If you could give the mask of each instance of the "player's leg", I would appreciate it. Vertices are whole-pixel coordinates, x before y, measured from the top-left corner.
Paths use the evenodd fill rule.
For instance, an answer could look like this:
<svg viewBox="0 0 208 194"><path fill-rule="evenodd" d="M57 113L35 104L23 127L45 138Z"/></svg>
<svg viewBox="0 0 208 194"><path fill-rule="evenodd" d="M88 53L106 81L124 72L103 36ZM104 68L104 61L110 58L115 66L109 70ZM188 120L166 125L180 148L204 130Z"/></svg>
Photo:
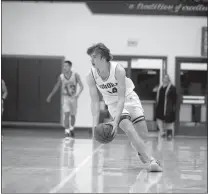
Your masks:
<svg viewBox="0 0 208 194"><path fill-rule="evenodd" d="M134 127L139 135L140 136L146 140L145 143L146 152L148 153L151 159L150 168L151 169L154 171L162 171L162 168L158 160L153 157L152 154L152 150L150 145L149 144L150 142L148 140L148 132L146 122L147 121L143 120L141 121L140 121L134 124ZM138 152L138 157L139 155L140 159L143 163L145 163L145 159L143 155L142 154Z"/></svg>
<svg viewBox="0 0 208 194"><path fill-rule="evenodd" d="M166 131L168 140L169 139L171 139L174 135L174 123L164 123L164 124Z"/></svg>
<svg viewBox="0 0 208 194"><path fill-rule="evenodd" d="M64 96L63 99L63 104L64 120L64 125L66 138L69 138L70 136L70 122L71 124L70 117L70 109L69 98L66 96Z"/></svg>
<svg viewBox="0 0 208 194"><path fill-rule="evenodd" d="M140 137L144 140L146 147L147 151L149 154L150 156L151 154L151 158L154 159L152 155L151 141L149 141L148 130L147 125L145 120L142 120L133 124L135 129ZM140 159L142 160L142 158L140 155Z"/></svg>
<svg viewBox="0 0 208 194"><path fill-rule="evenodd" d="M141 158L142 160L142 162L150 164L149 165L149 170L152 171L162 171L162 169L156 160L150 155L149 154L146 146L144 142L139 136L134 127L132 123L129 119L122 115L120 123L119 122L119 127L124 131L130 140L133 146L133 147Z"/></svg>
<svg viewBox="0 0 208 194"><path fill-rule="evenodd" d="M139 136L147 143L148 143L149 136L148 135L148 130L144 115L144 111L140 102L139 98L135 92L134 92L127 97L124 107L130 114L132 121L134 127ZM155 165L155 168L158 164L158 169L160 169L159 163L151 156L151 160L155 161L154 167ZM146 152L150 155L152 155L150 150L147 148L150 148L151 147L146 145ZM139 152L138 154L141 160L142 161L144 162L145 160L141 154Z"/></svg>
<svg viewBox="0 0 208 194"><path fill-rule="evenodd" d="M164 137L165 136L164 127L164 123L161 119L157 119L156 122L159 129L159 132L160 136Z"/></svg>
<svg viewBox="0 0 208 194"><path fill-rule="evenodd" d="M71 114L71 123L70 132L72 137L75 137L74 128L76 117L74 114Z"/></svg>
<svg viewBox="0 0 208 194"><path fill-rule="evenodd" d="M74 132L74 128L76 119L77 107L77 100L75 99L71 99L70 104L70 109L71 123L70 132L72 137L76 136L75 135Z"/></svg>
<svg viewBox="0 0 208 194"><path fill-rule="evenodd" d="M148 129L145 120L144 111L143 109L139 98L135 92L132 92L127 98L126 100L125 107L130 114L132 120L133 126L134 124L135 129L141 138L145 141L147 141L149 137L148 134Z"/></svg>
<svg viewBox="0 0 208 194"><path fill-rule="evenodd" d="M142 158L142 162L151 164L150 165L150 170L153 171L161 171L161 169L160 167L156 165L151 165L153 164L152 162L153 158L149 155L144 142L139 136L134 127L130 119L131 119L129 113L125 108L122 113L119 125L120 128L125 132L133 146L133 147L141 158ZM113 118L115 117L116 113L117 103L115 103L108 106L108 109Z"/></svg>
<svg viewBox="0 0 208 194"><path fill-rule="evenodd" d="M76 116L73 112L73 115L71 115L71 128L74 129L76 118Z"/></svg>
<svg viewBox="0 0 208 194"><path fill-rule="evenodd" d="M138 153L143 156L144 162L149 162L151 160L151 156L147 153L146 147L144 141L140 138L135 129L131 121L130 120L130 116L128 115L129 118L127 118L127 115L122 115L121 118L121 122L120 120L119 126L126 134L131 142L133 146L133 147L137 152Z"/></svg>
<svg viewBox="0 0 208 194"><path fill-rule="evenodd" d="M70 102L72 102L71 107L71 127L74 128L75 126L76 119L77 109L77 99L74 99Z"/></svg>
<svg viewBox="0 0 208 194"><path fill-rule="evenodd" d="M148 129L146 124L144 115L144 111L141 104L139 99L136 93L135 92L131 92L133 93L129 95L126 100L125 107L127 109L130 114L132 121L132 122L134 126L136 131L139 135L144 141L146 143L148 143L149 136L148 135Z"/></svg>
<svg viewBox="0 0 208 194"><path fill-rule="evenodd" d="M138 133L142 139L146 142L147 142L149 138L147 125L144 116L141 121L140 119L139 121L137 120L136 122L132 121L135 128Z"/></svg>
<svg viewBox="0 0 208 194"><path fill-rule="evenodd" d="M139 98L135 92L131 92L133 93L129 95L126 100L125 107L130 114L131 118L132 118L132 122L135 128L135 129L141 138L146 142L149 140L148 130L147 125L145 120L144 111L143 109Z"/></svg>
<svg viewBox="0 0 208 194"><path fill-rule="evenodd" d="M70 112L68 111L66 112L64 112L64 122L65 132L66 138L69 138L70 136Z"/></svg>
<svg viewBox="0 0 208 194"><path fill-rule="evenodd" d="M147 150L150 155L152 155L152 151L151 144L152 144L149 138L147 125L145 120L143 116L143 120L138 121L134 123L133 122L134 127L138 134L144 141L147 147Z"/></svg>

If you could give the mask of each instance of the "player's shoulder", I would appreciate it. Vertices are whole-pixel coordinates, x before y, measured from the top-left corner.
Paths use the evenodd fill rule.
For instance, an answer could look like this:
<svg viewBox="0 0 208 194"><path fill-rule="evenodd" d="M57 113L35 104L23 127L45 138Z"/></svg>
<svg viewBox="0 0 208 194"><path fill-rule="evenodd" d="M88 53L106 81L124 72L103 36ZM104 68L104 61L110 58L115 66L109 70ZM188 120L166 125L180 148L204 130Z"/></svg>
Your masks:
<svg viewBox="0 0 208 194"><path fill-rule="evenodd" d="M91 68L86 75L86 78L87 82L95 82L95 79L93 74L93 70Z"/></svg>
<svg viewBox="0 0 208 194"><path fill-rule="evenodd" d="M116 75L126 75L126 72L124 68L121 64L117 64L116 67L115 72L116 70Z"/></svg>
<svg viewBox="0 0 208 194"><path fill-rule="evenodd" d="M93 77L92 72L93 74L92 69L90 69L86 75L87 80L88 78L92 78Z"/></svg>
<svg viewBox="0 0 208 194"><path fill-rule="evenodd" d="M74 71L73 72L74 76L78 78L79 77L80 77L79 73Z"/></svg>
<svg viewBox="0 0 208 194"><path fill-rule="evenodd" d="M122 71L124 70L125 71L124 67L119 63L111 63L111 65L114 69L115 67L115 70Z"/></svg>

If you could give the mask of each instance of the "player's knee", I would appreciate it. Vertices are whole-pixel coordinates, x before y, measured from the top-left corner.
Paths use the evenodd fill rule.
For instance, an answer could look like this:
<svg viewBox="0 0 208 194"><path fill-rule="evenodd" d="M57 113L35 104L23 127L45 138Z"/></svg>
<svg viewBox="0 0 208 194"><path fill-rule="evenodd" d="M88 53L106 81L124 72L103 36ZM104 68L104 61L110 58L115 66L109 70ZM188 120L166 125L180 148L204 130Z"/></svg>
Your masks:
<svg viewBox="0 0 208 194"><path fill-rule="evenodd" d="M131 119L129 115L124 116L122 115L119 123L119 127L126 133L129 133L134 130L133 123L132 125Z"/></svg>

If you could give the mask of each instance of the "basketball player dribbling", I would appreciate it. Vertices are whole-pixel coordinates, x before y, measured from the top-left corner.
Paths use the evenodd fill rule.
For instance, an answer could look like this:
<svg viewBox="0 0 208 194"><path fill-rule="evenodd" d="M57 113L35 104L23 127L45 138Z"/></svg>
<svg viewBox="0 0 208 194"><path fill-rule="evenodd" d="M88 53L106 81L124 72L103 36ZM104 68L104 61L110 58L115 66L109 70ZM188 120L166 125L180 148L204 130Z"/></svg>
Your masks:
<svg viewBox="0 0 208 194"><path fill-rule="evenodd" d="M49 95L46 102L50 102L54 94L58 91L59 87L63 86L62 87L62 98L63 102L62 107L64 114L64 122L65 132L66 138L74 137L75 136L74 131L74 127L76 118L77 108L77 101L84 88L80 77L79 74L71 70L73 64L69 61L65 61L63 67L63 72L59 77L57 82L54 87L52 91ZM79 93L77 90L77 85L79 85Z"/></svg>
<svg viewBox="0 0 208 194"><path fill-rule="evenodd" d="M160 164L156 159L149 155L148 151L143 139L147 137L148 132L142 106L138 96L134 91L134 85L131 79L127 78L125 73L125 69L121 65L112 63L111 64L112 56L109 49L102 43L99 43L88 48L87 53L91 58L92 65L91 70L87 76L87 81L89 88L91 99L91 108L93 119L93 130L98 124L100 111L98 90L100 91L103 97L105 103L108 107L109 112L114 119L112 123L113 127L113 131L112 133L116 134L119 127L125 132L131 142L132 146L136 151L142 162L148 164L149 171L154 171L159 172L163 170Z"/></svg>

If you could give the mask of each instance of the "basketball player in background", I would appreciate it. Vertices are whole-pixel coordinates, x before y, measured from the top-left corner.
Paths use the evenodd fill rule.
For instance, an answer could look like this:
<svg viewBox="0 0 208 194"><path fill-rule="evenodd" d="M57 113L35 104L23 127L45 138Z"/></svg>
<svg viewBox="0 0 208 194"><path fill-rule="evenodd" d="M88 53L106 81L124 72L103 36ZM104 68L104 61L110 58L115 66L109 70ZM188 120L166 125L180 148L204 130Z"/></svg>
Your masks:
<svg viewBox="0 0 208 194"><path fill-rule="evenodd" d="M8 95L8 91L5 83L3 79L1 80L2 88L2 115L3 117L4 105L4 101L7 97Z"/></svg>
<svg viewBox="0 0 208 194"><path fill-rule="evenodd" d="M80 77L79 74L71 70L73 64L69 61L65 61L63 67L63 72L59 77L57 82L54 87L52 91L49 95L46 102L50 102L54 94L58 91L59 87L63 86L62 87L62 94L63 104L64 119L64 123L66 138L73 137L75 136L74 131L74 127L76 118L77 108L77 101L84 88ZM79 93L77 90L77 85L79 85Z"/></svg>
<svg viewBox="0 0 208 194"><path fill-rule="evenodd" d="M111 115L114 119L112 124L113 126L113 133L116 134L117 132L117 128L120 127L126 134L130 140L133 147L135 149L143 163L148 163L150 171L163 171L158 161L148 154L147 148L143 140L139 137L146 137L148 132L145 120L144 113L143 109L138 96L134 91L134 85L131 79L127 78L125 72L124 68L118 64L110 63L110 60L112 60L112 56L109 50L104 44L100 43L95 45L88 48L87 53L91 58L92 64L91 70L87 76L87 81L89 88L91 99L91 107L93 118L93 130L98 125L100 109L99 105L99 101L98 90L100 91Z"/></svg>

